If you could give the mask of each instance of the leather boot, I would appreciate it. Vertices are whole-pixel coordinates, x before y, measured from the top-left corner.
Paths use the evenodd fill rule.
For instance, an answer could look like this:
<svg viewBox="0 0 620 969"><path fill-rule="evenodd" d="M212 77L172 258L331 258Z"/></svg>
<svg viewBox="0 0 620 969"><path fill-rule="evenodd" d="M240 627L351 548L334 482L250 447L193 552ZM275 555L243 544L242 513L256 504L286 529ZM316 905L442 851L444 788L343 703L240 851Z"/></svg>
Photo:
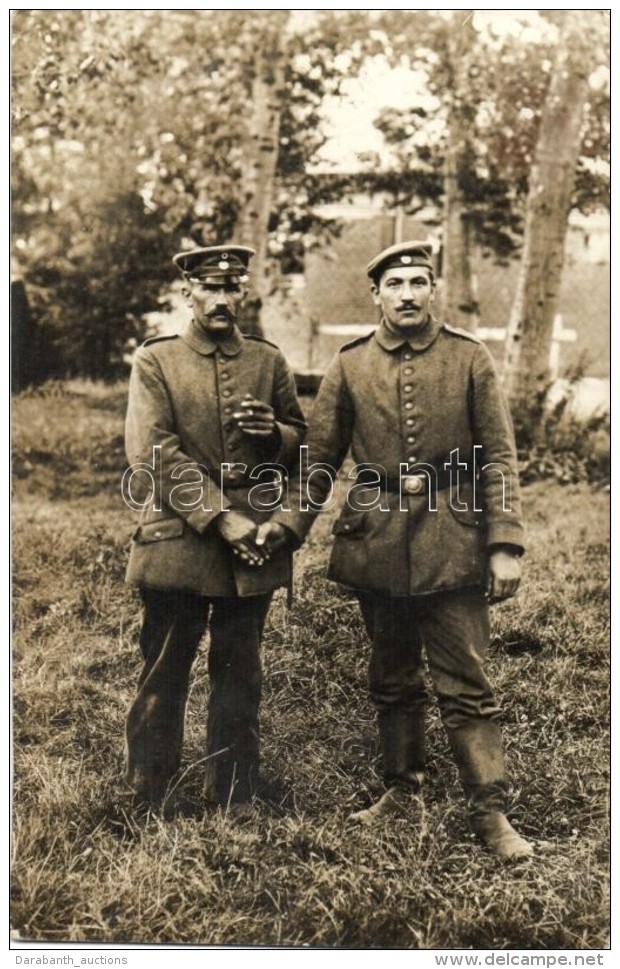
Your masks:
<svg viewBox="0 0 620 969"><path fill-rule="evenodd" d="M251 762L235 761L225 757L216 758L207 761L205 785L205 799L211 804L225 806L244 804L250 801L254 795L258 772L258 764Z"/></svg>
<svg viewBox="0 0 620 969"><path fill-rule="evenodd" d="M420 773L417 777L417 786L413 783L398 785L391 785L377 801L368 808L350 814L348 820L353 823L365 825L372 825L386 817L402 815L408 806L412 805L420 792L424 775ZM414 780L415 775L411 775L411 781Z"/></svg>
<svg viewBox="0 0 620 969"><path fill-rule="evenodd" d="M481 786L469 792L469 807L471 824L474 831L491 852L503 860L516 860L531 857L534 853L531 844L519 835L512 826L505 815L508 784L499 782L495 784Z"/></svg>
<svg viewBox="0 0 620 969"><path fill-rule="evenodd" d="M423 711L415 712L389 709L379 711L378 721L384 781L387 789L376 803L366 809L355 812L349 816L349 820L355 823L370 825L384 817L402 814L405 809L420 792L424 776L425 760L425 720Z"/></svg>
<svg viewBox="0 0 620 969"><path fill-rule="evenodd" d="M468 803L472 829L492 853L505 860L514 860L531 856L533 852L532 846L516 832L506 817L506 812L508 784L505 779L505 770L501 730L496 721L474 720L460 727L448 729L448 735Z"/></svg>
<svg viewBox="0 0 620 969"><path fill-rule="evenodd" d="M125 773L125 781L133 791L133 803L138 808L150 808L155 810L160 808L165 800L170 779L167 772L163 773L155 768L134 768L131 773Z"/></svg>

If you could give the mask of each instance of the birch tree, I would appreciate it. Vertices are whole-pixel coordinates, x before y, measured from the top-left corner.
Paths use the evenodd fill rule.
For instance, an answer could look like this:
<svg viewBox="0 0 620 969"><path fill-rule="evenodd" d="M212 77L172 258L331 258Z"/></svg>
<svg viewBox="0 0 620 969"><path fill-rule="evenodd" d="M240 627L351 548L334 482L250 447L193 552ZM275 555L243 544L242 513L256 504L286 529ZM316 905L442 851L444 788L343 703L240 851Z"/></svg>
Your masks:
<svg viewBox="0 0 620 969"><path fill-rule="evenodd" d="M251 67L252 72L250 104L250 117L242 144L241 175L242 206L239 216L236 234L241 244L252 247L255 251L252 266L250 303L245 312L246 328L259 329L260 308L269 291L268 266L268 241L269 221L273 205L284 89L284 33L289 12L278 10L267 14L269 21L263 24L262 43L256 48Z"/></svg>
<svg viewBox="0 0 620 969"><path fill-rule="evenodd" d="M176 276L170 258L179 248L242 240L257 250L252 277L259 300L270 284L269 267L279 262L296 268L302 254L323 231L324 220L314 212L316 204L341 197L347 186L343 180L325 183L308 175L308 167L323 141L320 112L325 94L334 94L356 57L337 62L336 54L354 43L350 20L355 16L360 36L366 13L345 15L309 11L309 27L286 32L288 11L221 11L18 10L13 25L13 226L20 273L28 292L39 332L45 336L41 377L83 373L99 378L125 372L124 354L127 341L141 341L145 331L144 314L156 309Z"/></svg>
<svg viewBox="0 0 620 969"><path fill-rule="evenodd" d="M475 155L472 143L477 108L469 96L468 76L475 36L472 10L454 11L447 32L447 68L451 81L451 103L447 116L444 167L444 192L442 226L443 264L442 269L444 289L443 298L444 314L451 324L472 331L476 330L479 317L471 265L473 237L470 215L463 183L463 176L475 168Z"/></svg>
<svg viewBox="0 0 620 969"><path fill-rule="evenodd" d="M504 376L506 390L511 398L517 399L547 380L549 349L564 263L564 247L576 178L577 164L581 147L584 112L589 92L589 77L593 63L592 15L584 22L584 11L563 11L563 20L549 87L542 113L534 160L529 179L523 247L518 282L510 317L505 349Z"/></svg>
<svg viewBox="0 0 620 969"><path fill-rule="evenodd" d="M429 225L442 224L446 317L469 329L476 320L476 304L470 264L476 247L502 265L521 254L528 190L557 43L557 28L565 24L566 12L515 11L511 30L506 30L501 18L469 11L442 12L386 12L381 23L392 41L394 61L403 64L403 57L417 75L427 79L406 110L386 108L376 122L391 147L394 160L393 170L374 178L378 187L392 192L399 186L401 205L412 215L425 207ZM609 97L604 87L589 92L577 161L572 205L585 213L608 207ZM592 33L596 12L579 11L574 14L574 31L588 37L597 70L605 74L609 53L604 27Z"/></svg>

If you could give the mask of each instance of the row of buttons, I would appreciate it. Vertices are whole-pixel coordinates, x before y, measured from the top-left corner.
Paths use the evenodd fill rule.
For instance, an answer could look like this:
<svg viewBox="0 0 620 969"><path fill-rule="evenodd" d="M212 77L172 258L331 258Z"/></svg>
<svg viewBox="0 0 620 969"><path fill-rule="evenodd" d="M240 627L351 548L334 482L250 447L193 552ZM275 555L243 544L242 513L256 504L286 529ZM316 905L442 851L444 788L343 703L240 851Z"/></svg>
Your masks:
<svg viewBox="0 0 620 969"><path fill-rule="evenodd" d="M226 444L228 451L233 452L239 449L240 444L231 437L226 437ZM231 379L231 375L229 371L225 370L221 370L218 376L220 380L227 381ZM231 398L233 394L233 390L226 386L222 391L222 397L227 399ZM230 402L223 407L223 413L229 417L232 413L234 408ZM219 364L224 365L228 362L227 359L218 353L216 356ZM234 479L236 473L232 472L230 477Z"/></svg>
<svg viewBox="0 0 620 969"><path fill-rule="evenodd" d="M413 366L404 366L403 373L406 377L410 377L413 373ZM408 428L412 428L415 423L413 417L409 416L405 419L405 424ZM404 403L405 410L410 411L415 406L412 400L406 400ZM403 392L410 393L413 391L413 385L408 381L403 387ZM408 444L414 444L416 440L415 434L408 433L406 440ZM412 361L412 353L406 350L403 356L403 360L408 361ZM407 458L407 461L410 465L416 463L417 457L413 455Z"/></svg>

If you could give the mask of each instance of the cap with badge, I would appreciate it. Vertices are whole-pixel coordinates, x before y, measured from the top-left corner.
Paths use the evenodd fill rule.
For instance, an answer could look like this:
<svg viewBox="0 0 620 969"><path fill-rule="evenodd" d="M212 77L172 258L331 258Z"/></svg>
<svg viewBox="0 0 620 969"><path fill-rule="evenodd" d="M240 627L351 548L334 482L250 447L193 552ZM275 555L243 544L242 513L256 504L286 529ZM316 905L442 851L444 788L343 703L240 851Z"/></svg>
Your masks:
<svg viewBox="0 0 620 969"><path fill-rule="evenodd" d="M173 257L173 261L185 278L202 282L216 282L226 279L234 279L241 284L249 280L249 261L256 251L248 247L236 245L218 246L203 247L179 253Z"/></svg>
<svg viewBox="0 0 620 969"><path fill-rule="evenodd" d="M405 268L420 267L428 269L434 275L434 268L432 258L432 248L430 242L415 240L395 244L379 253L368 265L366 271L368 276L377 284L381 276L386 270L394 268Z"/></svg>

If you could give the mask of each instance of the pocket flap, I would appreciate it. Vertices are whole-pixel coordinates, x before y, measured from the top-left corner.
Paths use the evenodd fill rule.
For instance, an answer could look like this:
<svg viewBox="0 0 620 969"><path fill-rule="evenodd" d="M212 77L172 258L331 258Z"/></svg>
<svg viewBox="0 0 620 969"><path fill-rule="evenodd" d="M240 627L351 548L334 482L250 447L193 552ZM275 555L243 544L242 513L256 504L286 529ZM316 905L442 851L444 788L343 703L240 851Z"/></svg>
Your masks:
<svg viewBox="0 0 620 969"><path fill-rule="evenodd" d="M353 511L347 507L341 514L334 524L332 530L332 534L336 536L349 537L359 537L363 532L367 512Z"/></svg>
<svg viewBox="0 0 620 969"><path fill-rule="evenodd" d="M474 492L470 482L463 483L458 494L455 488L451 495L449 487L446 490L446 499L452 515L460 525L467 525L471 528L481 528L484 523L484 514L480 511L476 511L474 505Z"/></svg>
<svg viewBox="0 0 620 969"><path fill-rule="evenodd" d="M185 526L183 520L179 518L167 519L140 525L134 535L134 540L141 544L145 544L157 542L169 539L181 537L184 531Z"/></svg>

